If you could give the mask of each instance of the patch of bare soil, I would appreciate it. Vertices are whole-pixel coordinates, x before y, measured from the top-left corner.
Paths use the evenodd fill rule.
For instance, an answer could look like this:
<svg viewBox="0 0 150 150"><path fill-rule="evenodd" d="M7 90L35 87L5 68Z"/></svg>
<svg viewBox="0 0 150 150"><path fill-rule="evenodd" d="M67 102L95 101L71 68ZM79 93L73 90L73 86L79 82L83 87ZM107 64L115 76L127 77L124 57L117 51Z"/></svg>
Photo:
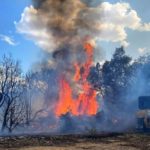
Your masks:
<svg viewBox="0 0 150 150"><path fill-rule="evenodd" d="M112 133L114 134L108 134L93 136L68 135L64 136L45 136L41 135L29 136L18 136L4 137L0 137L0 150L78 150L128 150L150 150L150 135L148 134L116 134Z"/></svg>

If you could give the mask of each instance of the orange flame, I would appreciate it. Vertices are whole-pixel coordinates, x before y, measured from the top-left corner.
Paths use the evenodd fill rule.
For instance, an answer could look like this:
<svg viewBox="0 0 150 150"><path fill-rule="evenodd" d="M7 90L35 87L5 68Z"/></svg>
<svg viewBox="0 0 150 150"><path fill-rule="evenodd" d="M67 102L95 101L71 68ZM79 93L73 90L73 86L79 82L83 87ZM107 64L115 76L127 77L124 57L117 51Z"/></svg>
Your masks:
<svg viewBox="0 0 150 150"><path fill-rule="evenodd" d="M74 63L75 72L74 79L72 80L76 81L79 81L80 79L80 66L76 63L75 65Z"/></svg>
<svg viewBox="0 0 150 150"><path fill-rule="evenodd" d="M64 77L60 79L60 87L59 98L58 103L56 107L56 116L60 116L65 114L69 112L73 115L77 116L80 115L95 115L98 111L98 104L96 98L96 92L89 83L88 84L87 78L89 74L93 59L93 46L89 43L85 43L84 46L85 51L87 59L85 60L87 60L82 66L77 64L78 63L74 64L75 72L75 74L73 80L75 83L80 84L81 88L81 91L78 93L77 98L73 98L73 89ZM81 69L82 67L82 71L81 73Z"/></svg>

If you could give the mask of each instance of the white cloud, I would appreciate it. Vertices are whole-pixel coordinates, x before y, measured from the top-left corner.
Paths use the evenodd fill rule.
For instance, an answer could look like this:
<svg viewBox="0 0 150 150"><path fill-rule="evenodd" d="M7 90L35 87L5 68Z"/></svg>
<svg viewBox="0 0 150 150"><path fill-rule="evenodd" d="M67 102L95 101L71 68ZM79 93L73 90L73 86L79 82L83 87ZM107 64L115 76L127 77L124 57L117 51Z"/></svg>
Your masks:
<svg viewBox="0 0 150 150"><path fill-rule="evenodd" d="M138 15L136 11L137 10L132 9L129 3L124 3L120 2L113 4L112 4L108 2L103 2L100 6L95 9L94 7L93 10L93 14L97 14L95 19L93 16L93 21L96 21L97 26L96 28L97 32L100 31L100 33L98 37L101 40L106 41L117 42L121 42L119 43L125 46L125 47L129 45L128 40L127 41L128 36L126 30L127 29L129 29L139 31L150 31L150 23L143 23L141 18Z"/></svg>
<svg viewBox="0 0 150 150"><path fill-rule="evenodd" d="M47 50L54 49L52 48L56 46L53 44L53 40L51 36L48 31L47 27L46 26L46 20L43 18L39 18L38 14L37 13L36 9L33 8L33 6L29 6L31 7L26 7L21 17L21 20L17 23L16 21L15 23L18 32L23 34L27 36L27 38L28 38L34 41L36 45L37 45L41 48L45 50ZM36 23L36 27L35 25Z"/></svg>
<svg viewBox="0 0 150 150"><path fill-rule="evenodd" d="M15 46L17 44L14 40L14 39L6 35L0 34L0 40L5 42L10 45Z"/></svg>
<svg viewBox="0 0 150 150"><path fill-rule="evenodd" d="M136 10L132 9L129 3L120 2L113 4L112 4L108 2L104 2L95 8L96 7L91 7L87 8L80 13L80 20L84 21L85 22L83 23L87 25L87 29L86 27L79 24L78 27L78 36L83 36L89 34L94 38L100 40L98 41L103 41L118 42L122 45L124 46L128 46L129 45L127 32L126 33L126 29L129 29L138 31L142 32L143 31L150 31L150 23L144 23L137 13ZM46 22L48 18L44 18L38 14L37 10L30 6L31 7L26 7L22 15L21 20L17 23L15 23L18 31L19 32L26 35L29 38L35 42L35 44L42 48L42 49L50 51L57 45L57 42L54 43L52 33L51 35L48 28L47 30L47 22ZM139 50L142 51L142 49Z"/></svg>
<svg viewBox="0 0 150 150"><path fill-rule="evenodd" d="M141 48L139 48L138 51L140 54L143 54L147 52L149 50L145 47Z"/></svg>

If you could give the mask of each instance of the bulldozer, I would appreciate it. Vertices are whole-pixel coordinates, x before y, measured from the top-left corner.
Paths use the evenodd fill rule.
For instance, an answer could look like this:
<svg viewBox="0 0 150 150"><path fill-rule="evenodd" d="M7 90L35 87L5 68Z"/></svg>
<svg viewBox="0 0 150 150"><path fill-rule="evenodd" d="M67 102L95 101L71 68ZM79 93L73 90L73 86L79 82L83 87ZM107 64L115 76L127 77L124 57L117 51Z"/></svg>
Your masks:
<svg viewBox="0 0 150 150"><path fill-rule="evenodd" d="M150 131L150 96L140 96L138 100L138 104L137 119L137 130L140 131L145 132Z"/></svg>

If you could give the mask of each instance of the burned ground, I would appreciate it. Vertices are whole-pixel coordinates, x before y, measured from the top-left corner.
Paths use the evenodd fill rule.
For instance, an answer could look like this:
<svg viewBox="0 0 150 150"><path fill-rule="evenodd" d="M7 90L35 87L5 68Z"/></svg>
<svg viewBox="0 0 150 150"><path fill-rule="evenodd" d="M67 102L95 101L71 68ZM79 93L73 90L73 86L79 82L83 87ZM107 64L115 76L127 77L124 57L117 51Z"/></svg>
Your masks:
<svg viewBox="0 0 150 150"><path fill-rule="evenodd" d="M58 136L40 135L28 136L30 135L23 136L19 136L1 137L0 140L0 150L51 150L73 150L77 149L82 150L88 149L97 150L121 150L149 150L150 148L150 135L148 134L126 134L116 134L112 133L114 134L103 134L95 136L90 136L72 135Z"/></svg>

